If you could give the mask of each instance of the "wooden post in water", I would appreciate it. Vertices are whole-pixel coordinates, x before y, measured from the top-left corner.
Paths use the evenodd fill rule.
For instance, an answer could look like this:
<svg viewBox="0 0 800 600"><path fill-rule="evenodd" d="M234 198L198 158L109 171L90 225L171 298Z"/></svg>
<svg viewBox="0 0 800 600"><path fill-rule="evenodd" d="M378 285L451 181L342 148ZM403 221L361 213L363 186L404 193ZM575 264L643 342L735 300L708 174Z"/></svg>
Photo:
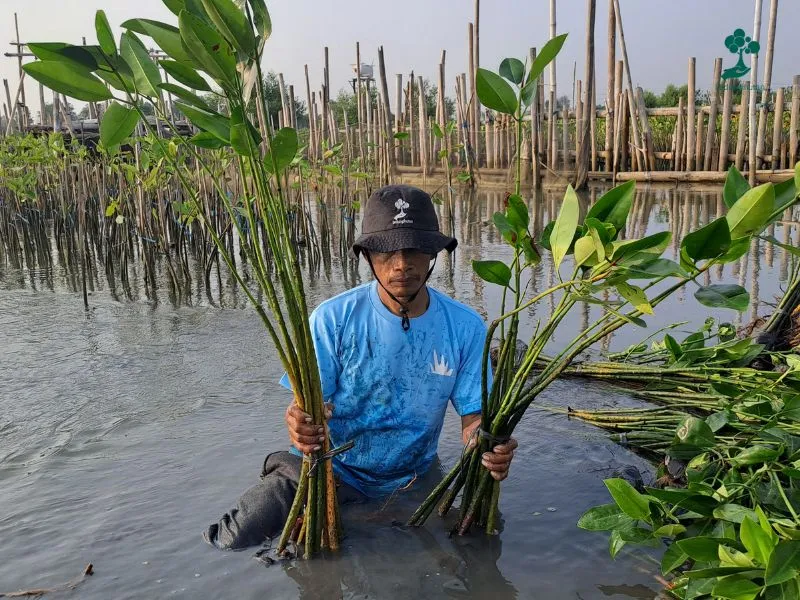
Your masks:
<svg viewBox="0 0 800 600"><path fill-rule="evenodd" d="M386 154L387 166L390 175L393 176L396 172L395 156L393 151L390 151L390 140L392 139L391 110L389 100L388 83L386 75L385 60L383 46L379 46L378 52L380 85L380 94L383 105L383 119L382 123L383 135L383 141L381 145L385 147Z"/></svg>
<svg viewBox="0 0 800 600"><path fill-rule="evenodd" d="M637 87L637 100L639 107L639 112L642 116L643 138L644 149L646 153L646 160L647 170L652 171L656 171L656 160L655 155L654 142L643 94L642 87Z"/></svg>
<svg viewBox="0 0 800 600"><path fill-rule="evenodd" d="M605 157L604 168L607 172L612 171L612 153L614 142L614 131L616 116L616 108L615 104L616 98L615 69L616 65L616 23L613 3L609 1L608 22L608 32L607 81L606 114Z"/></svg>
<svg viewBox="0 0 800 600"><path fill-rule="evenodd" d="M16 43L18 63L18 73L21 82L24 77L23 62L23 48L20 39L17 13L15 11L14 16L14 22L16 37ZM20 118L21 132L27 124L26 121L26 110L20 110ZM27 106L24 85L20 89L20 100L23 106ZM11 106L9 106L9 110L13 115L13 110Z"/></svg>
<svg viewBox="0 0 800 600"><path fill-rule="evenodd" d="M322 102L322 132L323 140L330 140L330 132L328 120L329 110L329 51L327 45L324 49L324 66L323 79Z"/></svg>
<svg viewBox="0 0 800 600"><path fill-rule="evenodd" d="M417 76L418 96L419 121L420 157L420 161L424 175L428 174L429 163L428 156L428 145L427 118L423 84L423 80L422 76Z"/></svg>
<svg viewBox="0 0 800 600"><path fill-rule="evenodd" d="M691 171L695 169L695 116L696 104L695 106L696 92L695 78L696 72L696 58L690 56L688 66L687 112L686 124L687 130L687 149L686 170Z"/></svg>
<svg viewBox="0 0 800 600"><path fill-rule="evenodd" d="M800 124L800 75L796 75L793 79L791 112L790 117L789 146L789 167L794 168L798 158L798 127Z"/></svg>
<svg viewBox="0 0 800 600"><path fill-rule="evenodd" d="M615 85L615 99L614 103L615 109L615 113L613 118L614 122L615 135L614 142L614 147L613 170L614 174L618 173L619 157L621 149L621 136L622 106L621 95L622 97L623 64L621 60L616 62L614 81ZM613 3L610 4L613 8Z"/></svg>
<svg viewBox="0 0 800 600"><path fill-rule="evenodd" d="M305 77L307 102L308 108L309 134L309 155L315 158L317 157L316 150L316 138L315 125L312 112L312 102L308 69L308 65L305 63L304 68Z"/></svg>
<svg viewBox="0 0 800 600"><path fill-rule="evenodd" d="M360 42L356 42L356 100L358 108L358 133L359 149L362 160L362 165L366 168L365 163L367 156L365 152L367 148L364 142L364 127L365 115L363 111L361 80Z"/></svg>
<svg viewBox="0 0 800 600"><path fill-rule="evenodd" d="M719 158L716 170L723 171L727 170L730 139L730 132L732 109L732 95L731 82L725 79L725 85L720 139L719 150Z"/></svg>
<svg viewBox="0 0 800 600"><path fill-rule="evenodd" d="M743 86L740 104L740 109L738 115L738 124L735 163L736 168L741 171L743 167L745 151L746 139L748 124L749 86Z"/></svg>
<svg viewBox="0 0 800 600"><path fill-rule="evenodd" d="M470 119L470 132L472 143L472 147L475 154L475 166L477 169L480 165L479 141L480 125L480 115L477 101L476 84L476 74L474 44L474 28L473 23L468 23L468 65L469 87L469 97L465 98L466 106Z"/></svg>
<svg viewBox="0 0 800 600"><path fill-rule="evenodd" d="M40 124L43 126L48 126L49 122L48 116L46 112L44 94L44 88L43 84L39 83L39 89L40 111Z"/></svg>
<svg viewBox="0 0 800 600"><path fill-rule="evenodd" d="M576 171L578 168L581 154L582 132L583 108L582 98L583 88L583 82L580 80L576 80L574 87L575 93L575 137L574 141L575 159ZM572 184L577 187L577 181Z"/></svg>
<svg viewBox="0 0 800 600"><path fill-rule="evenodd" d="M780 169L780 165L783 160L781 153L782 130L784 110L784 87L778 87L776 94L773 124L772 153L772 169Z"/></svg>
<svg viewBox="0 0 800 600"><path fill-rule="evenodd" d="M684 96L679 96L678 114L675 131L675 152L673 164L673 169L676 171L681 171L684 167L684 156L683 152L685 137L685 126L684 111L685 107Z"/></svg>
<svg viewBox="0 0 800 600"><path fill-rule="evenodd" d="M757 145L756 143L757 166L761 166L763 161L767 124L767 120L768 106L771 95L771 85L772 67L774 50L776 25L778 5L778 0L771 0L768 30L767 46L764 67L763 87L762 91L758 123Z"/></svg>
<svg viewBox="0 0 800 600"><path fill-rule="evenodd" d="M701 108L697 113L695 149L696 161L696 170L701 170L703 163L703 136L704 116L704 112Z"/></svg>
<svg viewBox="0 0 800 600"><path fill-rule="evenodd" d="M531 104L531 126L530 130L531 136L531 162L533 185L534 190L539 190L541 187L541 174L539 166L540 152L540 134L539 91L541 88L541 81L537 85L537 89ZM537 54L536 48L530 48L529 53L529 61L531 65L534 62Z"/></svg>
<svg viewBox="0 0 800 600"><path fill-rule="evenodd" d="M577 121L581 130L576 130L576 138L580 138L580 155L576 154L576 189L581 189L585 187L588 181L588 173L590 162L589 152L591 152L591 163L596 170L596 148L594 140L594 119L595 109L594 96L595 63L594 42L596 11L596 0L587 0L586 52L585 57L586 61L585 68L585 101L582 111L582 120Z"/></svg>
<svg viewBox="0 0 800 600"><path fill-rule="evenodd" d="M634 150L634 155L644 158L643 148L641 138L639 133L638 112L636 108L636 103L629 62L619 4L619 0L613 0L618 31L625 69L627 77L628 89L630 96L630 108L632 112L631 119L631 126L633 138ZM648 115L644 114L642 118L646 119ZM646 163L643 159L640 164Z"/></svg>
<svg viewBox="0 0 800 600"><path fill-rule="evenodd" d="M562 144L563 148L562 152L563 162L563 171L568 169L570 155L569 146L569 108L565 106L562 112Z"/></svg>
<svg viewBox="0 0 800 600"><path fill-rule="evenodd" d="M480 129L481 107L480 101L477 94L476 82L477 78L477 72L480 67L480 45L479 41L480 23L480 0L475 0L474 7L473 49L474 53L473 58L473 66L474 72L473 76L472 101L474 107L473 112L476 121L475 126L475 151L478 157L480 156L480 148L481 140L479 135ZM488 167L488 148L486 148L486 164ZM489 123L486 121L487 134L488 133Z"/></svg>
<svg viewBox="0 0 800 600"><path fill-rule="evenodd" d="M549 69L549 83L550 87L549 94L548 127L548 143L549 165L551 171L555 171L557 167L557 161L558 145L555 128L555 122L557 118L556 93L556 58L550 62ZM550 0L550 39L556 38L556 0ZM566 168L566 156L564 156L564 163ZM566 146L564 150L566 153Z"/></svg>
<svg viewBox="0 0 800 600"><path fill-rule="evenodd" d="M402 74L398 73L396 76L396 111L394 125L394 133L396 134L400 133L403 121L402 114L402 99L403 91ZM394 147L395 164L401 163L402 159L402 141L399 139L395 140L394 137L391 142Z"/></svg>
<svg viewBox="0 0 800 600"><path fill-rule="evenodd" d="M709 119L706 137L705 154L703 166L703 170L707 171L711 170L713 150L716 133L716 123L718 114L719 102L719 84L722 68L722 58L716 58L715 60L712 80Z"/></svg>
<svg viewBox="0 0 800 600"><path fill-rule="evenodd" d="M414 115L417 109L414 104L415 77L413 71L411 71L409 79L409 90L407 102L407 110L409 117L409 122L411 154L411 161L412 165L419 165L419 134L417 129L414 125Z"/></svg>
<svg viewBox="0 0 800 600"><path fill-rule="evenodd" d="M748 114L749 124L749 133L748 138L749 150L748 154L749 158L748 162L749 182L751 186L755 186L756 182L757 156L757 138L756 107L756 98L757 94L756 89L758 65L758 53L751 53L750 89L750 93ZM761 18L762 0L755 0L755 6L754 25L752 39L758 42L760 34Z"/></svg>
<svg viewBox="0 0 800 600"><path fill-rule="evenodd" d="M634 167L635 159L631 159L631 163L629 167L629 159L631 156L635 157L635 152L632 156L629 151L630 142L629 133L629 127L630 111L627 105L629 101L627 91L621 89L620 94L619 110L620 132L620 160L618 172L627 170L634 171Z"/></svg>

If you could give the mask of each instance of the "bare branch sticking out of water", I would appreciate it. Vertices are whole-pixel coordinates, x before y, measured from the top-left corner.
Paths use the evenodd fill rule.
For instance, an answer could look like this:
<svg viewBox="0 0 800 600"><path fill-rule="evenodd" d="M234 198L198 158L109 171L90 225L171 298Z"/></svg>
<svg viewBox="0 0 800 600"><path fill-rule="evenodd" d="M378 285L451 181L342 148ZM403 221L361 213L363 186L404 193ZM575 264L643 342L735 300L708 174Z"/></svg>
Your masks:
<svg viewBox="0 0 800 600"><path fill-rule="evenodd" d="M74 589L84 581L86 577L94 574L93 569L93 564L89 563L84 569L81 575L63 584L50 588L44 588L25 590L21 590L13 592L0 593L0 598L38 597L50 593L68 591Z"/></svg>

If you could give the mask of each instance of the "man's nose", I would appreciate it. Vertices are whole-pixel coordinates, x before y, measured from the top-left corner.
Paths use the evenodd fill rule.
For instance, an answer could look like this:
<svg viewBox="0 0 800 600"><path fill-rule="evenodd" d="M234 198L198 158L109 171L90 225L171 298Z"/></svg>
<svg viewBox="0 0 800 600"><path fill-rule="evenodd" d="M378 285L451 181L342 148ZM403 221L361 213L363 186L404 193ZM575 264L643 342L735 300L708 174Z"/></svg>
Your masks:
<svg viewBox="0 0 800 600"><path fill-rule="evenodd" d="M409 250L399 250L394 253L392 257L392 266L396 269L405 270L411 267L411 261L410 259L413 251Z"/></svg>

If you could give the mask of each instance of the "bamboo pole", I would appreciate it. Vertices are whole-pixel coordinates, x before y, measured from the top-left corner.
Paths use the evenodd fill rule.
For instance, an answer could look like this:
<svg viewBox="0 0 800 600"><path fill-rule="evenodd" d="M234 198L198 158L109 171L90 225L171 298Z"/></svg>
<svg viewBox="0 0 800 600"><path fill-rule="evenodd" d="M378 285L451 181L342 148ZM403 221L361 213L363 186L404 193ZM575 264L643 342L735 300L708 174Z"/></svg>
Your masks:
<svg viewBox="0 0 800 600"><path fill-rule="evenodd" d="M591 101L589 109L591 150L591 171L598 171L597 130L596 89L596 81L594 81L592 87Z"/></svg>
<svg viewBox="0 0 800 600"><path fill-rule="evenodd" d="M758 53L751 53L750 89L750 93L748 114L749 124L749 134L748 138L749 146L748 160L749 182L751 186L755 186L755 181L757 150L756 135L757 137L756 108L756 89L758 66ZM762 0L755 0L754 28L753 29L752 39L758 42L760 35L761 20Z"/></svg>
<svg viewBox="0 0 800 600"><path fill-rule="evenodd" d="M722 171L727 170L728 162L728 153L730 142L730 134L732 107L732 90L730 81L726 79L725 84L721 129L719 149L719 157L717 166L717 170Z"/></svg>
<svg viewBox="0 0 800 600"><path fill-rule="evenodd" d="M587 0L586 48L585 61L585 100L582 110L582 120L577 121L581 130L576 129L576 140L580 138L580 153L576 155L576 176L575 185L576 189L581 189L586 186L588 179L589 162L591 153L591 160L592 170L596 171L596 149L594 139L594 123L595 105L594 101L595 73L594 65L595 59L594 42L596 14L596 0Z"/></svg>
<svg viewBox="0 0 800 600"><path fill-rule="evenodd" d="M763 159L767 125L767 117L769 100L771 96L771 83L775 38L778 4L778 0L771 0L770 8L766 55L765 59L763 84L758 123L758 131L757 138L756 151L758 167L762 165Z"/></svg>
<svg viewBox="0 0 800 600"><path fill-rule="evenodd" d="M48 126L49 122L48 116L46 112L44 94L44 86L39 82L39 89L40 111L40 124L43 126Z"/></svg>
<svg viewBox="0 0 800 600"><path fill-rule="evenodd" d="M798 157L798 127L800 124L800 75L796 75L793 79L791 112L790 119L789 144L790 167L796 164Z"/></svg>
<svg viewBox="0 0 800 600"><path fill-rule="evenodd" d="M784 91L783 87L777 88L775 104L773 124L772 153L772 159L771 164L773 169L778 169L783 159L781 150L782 132L784 109Z"/></svg>
<svg viewBox="0 0 800 600"><path fill-rule="evenodd" d="M686 170L691 171L695 169L695 122L696 78L696 58L690 56L688 66L687 112L686 126L687 128L687 149Z"/></svg>
<svg viewBox="0 0 800 600"><path fill-rule="evenodd" d="M380 90L381 100L383 104L383 116L382 127L384 131L384 141L382 145L385 146L386 152L387 167L390 175L394 175L396 165L394 152L390 151L390 141L392 137L391 133L392 129L391 122L391 109L389 101L388 83L386 75L385 60L383 46L380 46L378 50L380 85Z"/></svg>
<svg viewBox="0 0 800 600"><path fill-rule="evenodd" d="M18 64L18 72L20 80L21 82L24 77L25 73L23 69L23 59L22 46L20 39L17 13L15 11L14 16L14 23L15 29ZM21 95L21 102L23 106L27 106L24 86L20 87ZM20 124L20 129L23 130L26 125L25 120L25 110L21 111ZM13 109L9 105L9 111L13 114Z"/></svg>
<svg viewBox="0 0 800 600"><path fill-rule="evenodd" d="M394 133L399 135L403 123L402 114L403 79L402 74L398 73L396 76L396 112L394 122ZM401 140L397 139L397 142L392 142L394 146L394 158L395 164L399 164L402 160L402 149Z"/></svg>
<svg viewBox="0 0 800 600"><path fill-rule="evenodd" d="M621 140L621 126L623 118L622 110L623 106L622 96L621 92L618 92L615 99L615 106L618 111L618 116L614 118L614 141L612 167L612 179L615 179L616 173L618 172L620 164Z"/></svg>
<svg viewBox="0 0 800 600"><path fill-rule="evenodd" d="M635 152L631 155L629 151L630 141L629 131L630 127L630 110L627 105L629 102L629 96L626 90L621 90L620 95L621 102L619 103L620 109L619 113L621 122L620 167L616 173L628 170L634 170L635 156Z"/></svg>
<svg viewBox="0 0 800 600"><path fill-rule="evenodd" d="M616 92L615 71L616 63L616 21L613 3L609 1L607 38L608 44L607 67L607 87L606 108L607 114L605 124L606 129L605 142L605 162L604 167L606 171L612 171L612 162L611 158L614 141L614 131L616 116L616 108L615 103L617 95Z"/></svg>
<svg viewBox="0 0 800 600"><path fill-rule="evenodd" d="M582 96L583 88L583 82L580 80L576 80L574 87L576 97L575 104L575 134L574 145L576 169L577 171L581 155L582 132L583 110ZM577 186L577 182L572 185Z"/></svg>
<svg viewBox="0 0 800 600"><path fill-rule="evenodd" d="M722 68L722 58L715 58L714 69L712 79L710 109L708 126L706 137L705 154L703 166L703 170L707 171L711 170L713 150L716 134L717 117L719 106L719 84Z"/></svg>
<svg viewBox="0 0 800 600"><path fill-rule="evenodd" d="M562 154L563 166L563 170L567 170L570 156L569 147L569 109L565 106L562 111L562 143L563 149Z"/></svg>
<svg viewBox="0 0 800 600"><path fill-rule="evenodd" d="M702 169L698 168L703 164L703 135L704 115L704 111L698 111L697 115L696 128L695 150L697 171Z"/></svg>
<svg viewBox="0 0 800 600"><path fill-rule="evenodd" d="M419 165L419 134L417 130L414 126L414 116L416 109L413 102L415 85L415 79L413 71L411 71L409 79L409 93L407 103L407 110L409 117L410 140L411 152L411 159L412 165Z"/></svg>
<svg viewBox="0 0 800 600"><path fill-rule="evenodd" d="M475 78L477 78L477 71L480 67L480 0L474 0L474 60ZM473 101L476 107L476 115L480 115L480 102L478 98L476 88L473 89L474 95Z"/></svg>
<svg viewBox="0 0 800 600"><path fill-rule="evenodd" d="M738 124L737 139L735 155L735 165L737 169L741 171L743 167L745 151L747 129L748 127L748 115L747 108L749 104L749 85L743 89L741 98L738 116Z"/></svg>
<svg viewBox="0 0 800 600"><path fill-rule="evenodd" d="M363 161L366 161L367 157L365 153L364 136L364 115L362 111L361 69L360 43L356 41L356 100L358 108L358 134L359 150Z"/></svg>
<svg viewBox="0 0 800 600"><path fill-rule="evenodd" d="M6 130L5 134L8 135L8 132L12 129L13 123L14 106L11 101L11 96L8 81L7 79L3 79L3 83L6 97L7 115L8 122L6 126Z"/></svg>
<svg viewBox="0 0 800 600"><path fill-rule="evenodd" d="M683 96L679 96L679 114L676 122L675 137L675 148L674 165L673 167L675 171L681 171L684 167L684 151L685 129L684 108L685 104Z"/></svg>
<svg viewBox="0 0 800 600"><path fill-rule="evenodd" d="M308 111L309 127L309 156L316 158L318 157L316 143L316 124L313 117L312 110L312 100L308 68L306 63L304 67Z"/></svg>
<svg viewBox="0 0 800 600"><path fill-rule="evenodd" d="M556 60L555 58L550 62L549 75L549 83L550 87L549 94L548 127L548 142L549 166L552 171L556 171L557 165L558 143L555 128L555 122L557 118L556 93L557 91L556 86L557 82L556 71ZM550 0L550 40L556 38L556 0ZM563 161L566 165L566 156ZM566 153L566 145L564 150Z"/></svg>
<svg viewBox="0 0 800 600"><path fill-rule="evenodd" d="M474 27L472 23L468 23L468 65L470 96L466 101L471 120L471 128L472 144L475 154L475 166L477 169L480 165L479 141L480 125L480 117L476 89L476 74L474 44Z"/></svg>
<svg viewBox="0 0 800 600"><path fill-rule="evenodd" d="M641 87L637 87L637 100L639 108L639 114L642 115L642 139L646 155L646 160L647 170L656 171L656 160L653 136L648 117L644 99L643 91Z"/></svg>
<svg viewBox="0 0 800 600"><path fill-rule="evenodd" d="M323 79L322 102L322 130L323 140L330 140L330 128L328 120L329 116L329 95L330 91L329 84L329 76L330 72L329 67L329 50L326 45L324 48L324 64Z"/></svg>
<svg viewBox="0 0 800 600"><path fill-rule="evenodd" d="M418 96L418 103L419 117L420 161L424 175L427 175L429 171L428 148L427 119L425 100L423 90L423 80L422 76L417 76Z"/></svg>
<svg viewBox="0 0 800 600"><path fill-rule="evenodd" d="M634 98L634 91L625 39L622 19L619 4L619 0L613 0L620 42L627 79L628 88L631 98L630 107L632 111L631 122L632 136L633 134L634 154L638 157L640 154L644 159L644 153L641 138L639 132L639 126L636 105L637 104ZM644 118L647 118L645 114Z"/></svg>

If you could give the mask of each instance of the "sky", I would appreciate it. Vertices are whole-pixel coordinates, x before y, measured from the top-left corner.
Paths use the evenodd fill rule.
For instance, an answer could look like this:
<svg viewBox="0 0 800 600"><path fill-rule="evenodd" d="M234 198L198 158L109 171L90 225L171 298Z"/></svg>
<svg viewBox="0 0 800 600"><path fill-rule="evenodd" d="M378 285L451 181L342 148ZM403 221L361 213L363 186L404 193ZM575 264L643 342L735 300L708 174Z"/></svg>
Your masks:
<svg viewBox="0 0 800 600"><path fill-rule="evenodd" d="M377 48L383 44L391 104L395 103L395 73L403 73L405 82L410 71L436 81L442 50L446 50L447 93L453 96L454 76L467 70L467 26L474 18L474 0L347 0L336 2L323 0L267 0L274 30L264 52L264 69L283 73L302 100L305 96L304 64L308 66L312 89L319 89L322 81L325 45L329 48L331 95L350 84L356 41L360 42L362 61L377 65ZM686 84L688 57L697 57L697 88L708 89L712 78L715 57L723 57L723 69L735 64L737 57L724 46L724 39L738 27L753 32L754 0L620 0L633 84L659 92L669 83ZM143 17L175 24L177 20L159 0L72 0L0 0L0 37L7 52L15 49L7 43L15 40L13 13L18 13L21 41L52 41L96 43L93 14L102 7L118 35L121 31L117 26L130 17ZM541 47L549 36L549 0L483 0L480 8L480 66L496 70L504 56L526 57L530 47ZM585 77L586 0L557 0L556 32L570 34L557 62L557 94L572 96L574 66L579 80ZM772 79L773 87L790 85L794 76L800 74L800 51L793 35L800 30L800 0L783 0L779 3ZM597 0L596 34L597 103L603 103L606 97L608 0ZM0 57L0 77L8 79L12 96L19 82L16 58ZM759 81L763 72L770 2L778 0L763 0ZM38 114L38 83L25 85L31 113ZM617 59L622 58L618 41Z"/></svg>

